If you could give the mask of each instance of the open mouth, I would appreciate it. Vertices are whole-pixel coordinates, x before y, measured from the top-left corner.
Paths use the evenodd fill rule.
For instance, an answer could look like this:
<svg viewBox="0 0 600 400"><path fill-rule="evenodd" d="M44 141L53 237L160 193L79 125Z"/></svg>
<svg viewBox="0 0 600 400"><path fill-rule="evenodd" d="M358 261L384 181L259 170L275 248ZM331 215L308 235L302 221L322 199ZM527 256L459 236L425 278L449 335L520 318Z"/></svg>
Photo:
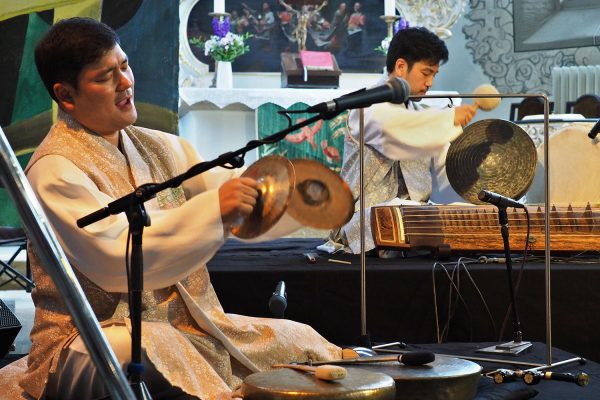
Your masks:
<svg viewBox="0 0 600 400"><path fill-rule="evenodd" d="M131 104L131 96L129 96L116 103L118 107L123 107Z"/></svg>

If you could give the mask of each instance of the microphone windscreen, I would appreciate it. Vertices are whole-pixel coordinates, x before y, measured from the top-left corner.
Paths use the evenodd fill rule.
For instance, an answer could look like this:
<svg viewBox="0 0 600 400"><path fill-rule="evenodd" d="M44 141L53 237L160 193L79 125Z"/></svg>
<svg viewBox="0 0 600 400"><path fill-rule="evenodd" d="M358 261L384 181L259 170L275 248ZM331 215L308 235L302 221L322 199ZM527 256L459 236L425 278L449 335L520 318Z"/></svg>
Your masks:
<svg viewBox="0 0 600 400"><path fill-rule="evenodd" d="M399 357L399 361L404 364L408 366L418 366L422 365L427 364L435 360L435 354L431 352L427 351L414 351L410 352L406 352Z"/></svg>
<svg viewBox="0 0 600 400"><path fill-rule="evenodd" d="M405 102L409 99L410 93L410 87L407 81L401 78L393 78L388 80L388 84L389 83L393 90L393 96L390 102L396 104L400 104Z"/></svg>
<svg viewBox="0 0 600 400"><path fill-rule="evenodd" d="M286 308L287 308L287 300L283 297L279 295L273 295L270 299L268 305L269 309L273 315L279 318L283 318L284 313Z"/></svg>

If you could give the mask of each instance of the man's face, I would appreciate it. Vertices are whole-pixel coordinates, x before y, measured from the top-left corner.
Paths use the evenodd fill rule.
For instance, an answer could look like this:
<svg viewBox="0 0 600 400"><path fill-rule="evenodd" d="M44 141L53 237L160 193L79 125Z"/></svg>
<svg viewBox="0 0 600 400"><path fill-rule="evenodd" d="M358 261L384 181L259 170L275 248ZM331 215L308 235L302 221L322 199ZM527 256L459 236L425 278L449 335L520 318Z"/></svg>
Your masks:
<svg viewBox="0 0 600 400"><path fill-rule="evenodd" d="M408 63L403 59L398 59L395 66L394 74L398 77L405 79L411 87L411 95L425 95L432 85L435 77L439 70L439 64L432 64L420 61L415 62L409 69Z"/></svg>
<svg viewBox="0 0 600 400"><path fill-rule="evenodd" d="M134 78L132 70L129 66L127 56L118 44L96 62L88 65L81 71L78 80L78 89L76 90L67 84L55 84L55 93L57 89L57 85L61 85L67 96L63 98L58 94L59 99L64 109L81 124L87 128L103 136L109 136L134 123L137 118L137 112L134 103Z"/></svg>

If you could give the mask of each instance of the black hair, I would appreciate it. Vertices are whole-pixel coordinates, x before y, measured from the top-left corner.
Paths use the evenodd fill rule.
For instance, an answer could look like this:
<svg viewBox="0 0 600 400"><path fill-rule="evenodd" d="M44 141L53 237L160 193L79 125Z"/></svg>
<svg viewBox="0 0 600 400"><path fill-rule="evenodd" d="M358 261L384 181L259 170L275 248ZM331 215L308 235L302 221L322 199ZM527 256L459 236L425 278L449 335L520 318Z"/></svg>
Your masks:
<svg viewBox="0 0 600 400"><path fill-rule="evenodd" d="M431 65L445 63L448 59L448 50L444 42L433 33L425 28L421 27L411 27L399 31L395 34L390 43L387 54L386 62L386 66L388 73L394 72L396 61L401 58L407 61L409 69L413 66L415 62L425 62Z"/></svg>
<svg viewBox="0 0 600 400"><path fill-rule="evenodd" d="M114 30L107 25L91 18L75 17L61 20L52 26L37 44L35 50L35 61L38 72L49 94L56 101L58 101L53 90L54 83L67 83L78 89L78 78L84 67L97 61L110 50L120 43L120 39Z"/></svg>

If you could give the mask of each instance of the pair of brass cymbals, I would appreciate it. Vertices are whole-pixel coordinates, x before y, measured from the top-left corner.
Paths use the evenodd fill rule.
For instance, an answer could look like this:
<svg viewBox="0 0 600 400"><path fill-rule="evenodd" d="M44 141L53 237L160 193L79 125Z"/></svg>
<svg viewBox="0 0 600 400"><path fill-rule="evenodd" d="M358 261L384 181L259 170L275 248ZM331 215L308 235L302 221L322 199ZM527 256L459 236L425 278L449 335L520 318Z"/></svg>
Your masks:
<svg viewBox="0 0 600 400"><path fill-rule="evenodd" d="M278 223L286 213L300 225L321 229L332 229L344 225L352 216L354 209L354 203L351 192L347 184L335 173L317 161L305 159L299 159L289 160L283 156L272 155L263 158L251 165L242 175L256 180L259 185L259 194L256 205L252 213L243 219L241 223L230 230L236 236L243 239L250 239L258 237L266 233Z"/></svg>

